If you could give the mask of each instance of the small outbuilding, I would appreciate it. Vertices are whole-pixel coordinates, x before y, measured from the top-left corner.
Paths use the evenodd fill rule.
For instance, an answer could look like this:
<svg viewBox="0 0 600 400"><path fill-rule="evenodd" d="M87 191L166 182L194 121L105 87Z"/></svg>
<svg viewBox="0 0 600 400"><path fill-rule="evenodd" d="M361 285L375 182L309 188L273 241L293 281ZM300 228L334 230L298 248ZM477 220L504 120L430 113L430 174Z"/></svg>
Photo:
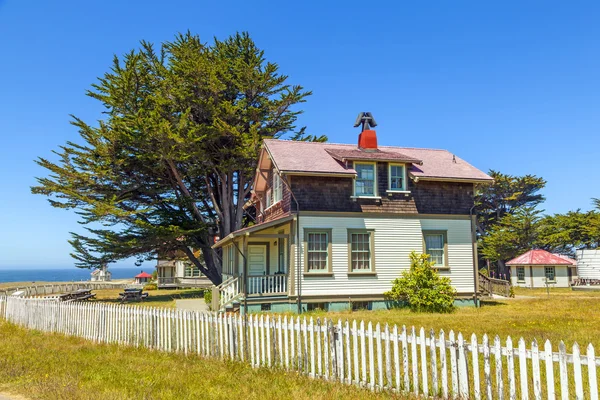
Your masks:
<svg viewBox="0 0 600 400"><path fill-rule="evenodd" d="M600 249L581 249L576 251L577 263L577 267L578 277L585 282L600 282Z"/></svg>
<svg viewBox="0 0 600 400"><path fill-rule="evenodd" d="M95 270L91 273L91 281L96 282L102 282L111 281L111 272L109 272L107 266L105 265Z"/></svg>
<svg viewBox="0 0 600 400"><path fill-rule="evenodd" d="M512 286L535 288L544 288L547 284L553 287L570 287L572 283L577 278L576 261L564 255L554 254L544 250L536 249L527 252L507 262L506 265L510 267L511 280Z"/></svg>
<svg viewBox="0 0 600 400"><path fill-rule="evenodd" d="M135 283L138 284L143 284L147 283L152 279L152 275L149 274L143 271L141 271L141 273L135 276Z"/></svg>

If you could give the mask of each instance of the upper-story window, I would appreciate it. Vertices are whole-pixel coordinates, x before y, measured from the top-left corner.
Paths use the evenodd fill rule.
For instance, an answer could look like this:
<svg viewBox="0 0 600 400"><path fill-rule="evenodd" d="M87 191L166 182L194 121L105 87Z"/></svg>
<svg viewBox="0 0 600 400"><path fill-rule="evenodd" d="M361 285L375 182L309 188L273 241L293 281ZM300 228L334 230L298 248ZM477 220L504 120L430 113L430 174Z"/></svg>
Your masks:
<svg viewBox="0 0 600 400"><path fill-rule="evenodd" d="M406 175L405 177L406 172L405 165L401 164L390 164L388 174L389 178L389 182L388 189L391 191L406 191Z"/></svg>
<svg viewBox="0 0 600 400"><path fill-rule="evenodd" d="M282 199L282 184L280 175L276 172L274 170L273 175L273 181L272 194L273 198L272 203L273 205Z"/></svg>
<svg viewBox="0 0 600 400"><path fill-rule="evenodd" d="M357 175L355 181L355 196L376 196L376 172L375 174L376 164L374 163L355 163L354 165Z"/></svg>

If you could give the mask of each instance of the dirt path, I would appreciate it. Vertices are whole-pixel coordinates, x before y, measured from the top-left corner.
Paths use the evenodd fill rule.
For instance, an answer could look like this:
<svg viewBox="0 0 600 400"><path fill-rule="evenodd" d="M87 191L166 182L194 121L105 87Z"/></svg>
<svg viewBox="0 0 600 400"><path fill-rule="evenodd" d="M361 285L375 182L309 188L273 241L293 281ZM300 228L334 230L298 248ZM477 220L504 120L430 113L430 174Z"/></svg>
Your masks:
<svg viewBox="0 0 600 400"><path fill-rule="evenodd" d="M177 310L178 309L197 311L205 311L203 312L209 311L208 306L203 298L199 299L179 299L175 300Z"/></svg>

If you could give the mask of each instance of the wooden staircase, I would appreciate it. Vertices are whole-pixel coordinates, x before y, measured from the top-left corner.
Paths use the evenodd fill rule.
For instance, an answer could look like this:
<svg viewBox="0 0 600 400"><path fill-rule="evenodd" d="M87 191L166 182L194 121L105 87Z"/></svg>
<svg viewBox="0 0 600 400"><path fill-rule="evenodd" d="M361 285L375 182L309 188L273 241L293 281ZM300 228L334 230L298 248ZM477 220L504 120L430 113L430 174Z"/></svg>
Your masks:
<svg viewBox="0 0 600 400"><path fill-rule="evenodd" d="M479 291L482 295L491 297L493 294L498 295L505 297L512 297L511 285L510 281L488 277L480 273L478 274L479 280Z"/></svg>

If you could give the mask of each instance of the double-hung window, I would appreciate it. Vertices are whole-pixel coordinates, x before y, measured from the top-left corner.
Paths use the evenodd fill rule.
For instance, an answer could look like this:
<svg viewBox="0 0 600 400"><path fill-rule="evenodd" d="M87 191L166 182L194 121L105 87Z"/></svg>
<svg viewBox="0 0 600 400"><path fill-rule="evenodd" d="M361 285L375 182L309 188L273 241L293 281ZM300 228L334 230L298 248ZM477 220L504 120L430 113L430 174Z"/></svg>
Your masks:
<svg viewBox="0 0 600 400"><path fill-rule="evenodd" d="M548 282L555 282L555 267L551 266L552 267L545 267L545 277Z"/></svg>
<svg viewBox="0 0 600 400"><path fill-rule="evenodd" d="M272 204L276 203L282 199L282 184L280 175L275 171L273 171L273 187L272 191L273 199Z"/></svg>
<svg viewBox="0 0 600 400"><path fill-rule="evenodd" d="M355 181L355 196L376 196L376 163L355 163L354 165L357 175Z"/></svg>
<svg viewBox="0 0 600 400"><path fill-rule="evenodd" d="M436 267L447 267L447 235L446 231L424 231L423 235L424 237L424 241L425 253L430 256L430 260L434 263Z"/></svg>
<svg viewBox="0 0 600 400"><path fill-rule="evenodd" d="M348 245L349 271L350 273L373 272L375 271L374 260L374 254L373 231L361 229L357 230L352 230L348 229Z"/></svg>
<svg viewBox="0 0 600 400"><path fill-rule="evenodd" d="M331 229L305 229L305 241L304 245L305 249L305 273L327 273L331 272Z"/></svg>
<svg viewBox="0 0 600 400"><path fill-rule="evenodd" d="M406 191L405 166L401 164L390 164L388 173L389 175L389 191Z"/></svg>
<svg viewBox="0 0 600 400"><path fill-rule="evenodd" d="M525 280L525 267L517 267L517 278L518 282L524 282Z"/></svg>

